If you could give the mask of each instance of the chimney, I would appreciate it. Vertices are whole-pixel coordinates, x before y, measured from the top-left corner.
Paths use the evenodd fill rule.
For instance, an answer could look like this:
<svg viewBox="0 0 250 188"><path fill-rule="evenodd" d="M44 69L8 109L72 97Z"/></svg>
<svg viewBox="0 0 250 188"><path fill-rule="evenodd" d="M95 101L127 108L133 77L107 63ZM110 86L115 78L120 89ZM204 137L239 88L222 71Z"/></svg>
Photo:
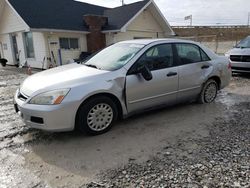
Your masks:
<svg viewBox="0 0 250 188"><path fill-rule="evenodd" d="M89 29L90 34L87 34L87 42L88 52L94 53L95 52L105 47L106 45L106 38L104 33L102 33L102 27L106 25L108 22L108 18L106 17L95 15L85 15L84 18L84 20Z"/></svg>

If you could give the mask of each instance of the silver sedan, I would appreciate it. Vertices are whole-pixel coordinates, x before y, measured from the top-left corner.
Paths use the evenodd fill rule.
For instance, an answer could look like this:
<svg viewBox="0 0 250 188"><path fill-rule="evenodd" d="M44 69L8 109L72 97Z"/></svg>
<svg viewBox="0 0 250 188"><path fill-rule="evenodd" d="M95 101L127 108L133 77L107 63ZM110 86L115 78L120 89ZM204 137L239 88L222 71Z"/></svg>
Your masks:
<svg viewBox="0 0 250 188"><path fill-rule="evenodd" d="M115 44L104 49L81 64L72 64L59 67L35 74L27 78L16 92L15 97L15 108L27 125L34 128L50 131L69 131L76 128L93 135L101 134L109 130L115 121L119 118L124 118L136 113L150 109L178 103L186 101L191 101L195 100L201 103L210 103L214 101L218 91L228 85L231 77L231 68L229 60L225 57L220 57L205 47L197 43L189 41L173 39L157 39L152 40L140 40L126 41Z"/></svg>

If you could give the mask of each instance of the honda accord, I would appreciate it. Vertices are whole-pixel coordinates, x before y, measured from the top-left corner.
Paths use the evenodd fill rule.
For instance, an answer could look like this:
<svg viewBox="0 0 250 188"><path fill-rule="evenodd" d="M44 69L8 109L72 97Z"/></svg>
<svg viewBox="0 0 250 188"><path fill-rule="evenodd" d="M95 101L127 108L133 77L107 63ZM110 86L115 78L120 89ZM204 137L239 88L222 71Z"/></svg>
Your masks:
<svg viewBox="0 0 250 188"><path fill-rule="evenodd" d="M209 49L198 43L184 40L174 39L145 39L120 42L110 46L99 52L80 64L71 64L55 68L35 74L27 78L16 92L14 99L14 105L16 110L28 126L38 129L50 131L69 131L76 128L93 135L101 134L109 130L115 121L119 118L124 118L136 113L150 109L178 103L186 101L192 101L196 100L200 103L210 103L214 101L218 91L229 84L231 76L231 66L228 58L218 56Z"/></svg>

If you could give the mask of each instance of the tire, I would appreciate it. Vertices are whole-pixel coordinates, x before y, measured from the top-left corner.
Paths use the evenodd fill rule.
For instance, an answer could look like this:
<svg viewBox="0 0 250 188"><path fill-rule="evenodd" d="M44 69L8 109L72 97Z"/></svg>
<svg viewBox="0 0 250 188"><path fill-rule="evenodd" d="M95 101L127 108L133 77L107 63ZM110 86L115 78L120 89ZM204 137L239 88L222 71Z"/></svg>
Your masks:
<svg viewBox="0 0 250 188"><path fill-rule="evenodd" d="M76 128L83 132L88 134L91 135L99 135L105 133L110 130L113 124L117 119L118 115L118 112L116 104L110 98L103 96L99 96L101 97L96 97L92 98L85 103L82 104L79 109L77 113L76 120Z"/></svg>
<svg viewBox="0 0 250 188"><path fill-rule="evenodd" d="M218 85L216 81L212 79L211 79L207 81L204 85L198 99L198 103L202 104L211 103L216 99L218 91Z"/></svg>

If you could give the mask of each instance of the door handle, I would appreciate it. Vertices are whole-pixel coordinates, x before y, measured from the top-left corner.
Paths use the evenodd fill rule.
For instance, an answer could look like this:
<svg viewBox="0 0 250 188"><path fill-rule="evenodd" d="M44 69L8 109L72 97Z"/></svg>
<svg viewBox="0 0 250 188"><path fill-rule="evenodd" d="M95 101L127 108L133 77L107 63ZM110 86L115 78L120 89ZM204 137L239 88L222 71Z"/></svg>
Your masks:
<svg viewBox="0 0 250 188"><path fill-rule="evenodd" d="M204 65L200 68L203 69L207 69L211 66L208 65Z"/></svg>
<svg viewBox="0 0 250 188"><path fill-rule="evenodd" d="M176 76L177 74L177 72L169 72L167 75L167 77Z"/></svg>

